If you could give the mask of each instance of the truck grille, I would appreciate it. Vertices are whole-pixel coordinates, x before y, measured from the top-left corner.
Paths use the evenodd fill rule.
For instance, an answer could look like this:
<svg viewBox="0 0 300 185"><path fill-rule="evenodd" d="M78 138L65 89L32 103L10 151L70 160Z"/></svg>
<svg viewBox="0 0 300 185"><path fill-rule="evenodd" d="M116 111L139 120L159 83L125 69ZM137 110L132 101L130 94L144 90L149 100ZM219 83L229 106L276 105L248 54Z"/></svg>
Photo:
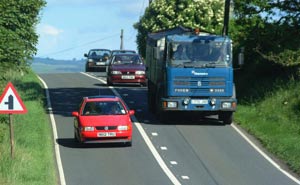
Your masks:
<svg viewBox="0 0 300 185"><path fill-rule="evenodd" d="M176 76L174 79L173 84L174 82L174 86L188 86L192 88L195 87L199 88L200 87L206 87L211 86L209 87L216 86L225 86L225 78L223 77L192 77Z"/></svg>

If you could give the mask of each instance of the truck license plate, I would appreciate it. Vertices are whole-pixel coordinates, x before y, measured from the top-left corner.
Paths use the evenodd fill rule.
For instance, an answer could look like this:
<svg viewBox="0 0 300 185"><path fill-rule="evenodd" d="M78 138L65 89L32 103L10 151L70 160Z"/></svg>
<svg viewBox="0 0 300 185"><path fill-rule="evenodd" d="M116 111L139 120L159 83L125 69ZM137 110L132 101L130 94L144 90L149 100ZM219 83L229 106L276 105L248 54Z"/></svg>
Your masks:
<svg viewBox="0 0 300 185"><path fill-rule="evenodd" d="M100 132L96 135L98 135L98 137L115 137L116 135L116 133L114 132Z"/></svg>
<svg viewBox="0 0 300 185"><path fill-rule="evenodd" d="M192 99L191 102L191 104L208 104L208 100L202 99Z"/></svg>

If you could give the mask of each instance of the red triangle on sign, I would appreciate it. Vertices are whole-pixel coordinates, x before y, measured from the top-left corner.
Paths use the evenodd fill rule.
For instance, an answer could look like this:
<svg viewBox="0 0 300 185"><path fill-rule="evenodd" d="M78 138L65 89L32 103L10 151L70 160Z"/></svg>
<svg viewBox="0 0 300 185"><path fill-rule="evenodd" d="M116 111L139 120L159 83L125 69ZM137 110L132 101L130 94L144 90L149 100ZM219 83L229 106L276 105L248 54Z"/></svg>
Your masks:
<svg viewBox="0 0 300 185"><path fill-rule="evenodd" d="M9 82L6 87L3 93L0 98L0 114L22 114L27 113L27 110L24 104L21 99L16 90L11 82Z"/></svg>

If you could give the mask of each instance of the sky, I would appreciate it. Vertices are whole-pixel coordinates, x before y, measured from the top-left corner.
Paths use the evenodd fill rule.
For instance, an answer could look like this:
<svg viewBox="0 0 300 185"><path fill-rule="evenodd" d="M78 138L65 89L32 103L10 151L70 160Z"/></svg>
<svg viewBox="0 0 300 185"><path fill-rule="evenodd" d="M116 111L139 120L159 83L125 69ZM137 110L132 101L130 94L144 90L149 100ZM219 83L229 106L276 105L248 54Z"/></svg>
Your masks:
<svg viewBox="0 0 300 185"><path fill-rule="evenodd" d="M138 22L149 2L148 0L46 0L47 5L41 10L40 21L36 28L39 39L37 46L37 55L34 57L39 57L66 60L80 59L84 58L84 53L87 53L91 49L97 48L110 49L120 49L121 41L120 37L122 28L123 30L123 45L124 49L137 50L136 39L137 31L133 28L133 24Z"/></svg>

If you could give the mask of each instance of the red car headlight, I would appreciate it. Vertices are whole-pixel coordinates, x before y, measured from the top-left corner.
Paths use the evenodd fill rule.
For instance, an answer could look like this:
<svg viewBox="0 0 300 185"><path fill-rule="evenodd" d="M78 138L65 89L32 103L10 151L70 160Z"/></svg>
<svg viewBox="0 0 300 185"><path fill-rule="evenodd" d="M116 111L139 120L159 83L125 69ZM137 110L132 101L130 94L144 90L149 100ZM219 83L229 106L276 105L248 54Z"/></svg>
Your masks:
<svg viewBox="0 0 300 185"><path fill-rule="evenodd" d="M86 127L82 127L83 131L94 131L94 127L90 126L84 126Z"/></svg>
<svg viewBox="0 0 300 185"><path fill-rule="evenodd" d="M119 125L117 129L120 131L129 130L130 130L130 126L129 125L125 125L123 126L122 124L120 127Z"/></svg>
<svg viewBox="0 0 300 185"><path fill-rule="evenodd" d="M145 71L136 71L135 74L138 75L144 75L145 73Z"/></svg>
<svg viewBox="0 0 300 185"><path fill-rule="evenodd" d="M116 75L123 74L119 71L111 71L112 76L113 75Z"/></svg>

